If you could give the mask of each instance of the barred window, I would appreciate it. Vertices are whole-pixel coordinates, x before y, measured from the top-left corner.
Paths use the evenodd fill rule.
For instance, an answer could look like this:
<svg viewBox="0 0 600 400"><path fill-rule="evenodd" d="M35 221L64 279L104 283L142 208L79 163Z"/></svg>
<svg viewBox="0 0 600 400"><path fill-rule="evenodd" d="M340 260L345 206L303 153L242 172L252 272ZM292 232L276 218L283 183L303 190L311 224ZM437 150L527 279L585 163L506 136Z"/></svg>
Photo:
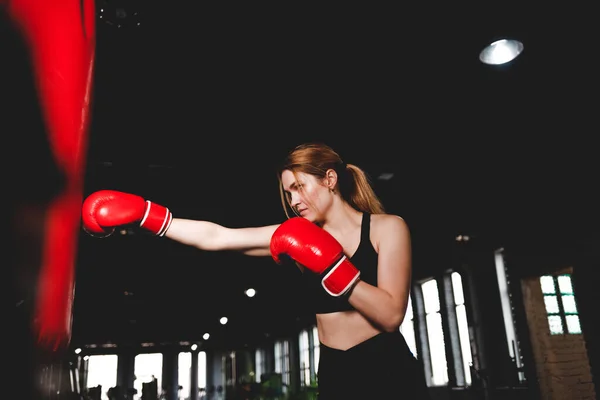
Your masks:
<svg viewBox="0 0 600 400"><path fill-rule="evenodd" d="M544 299L550 333L553 335L566 334L582 334L580 322L570 274L562 274L557 276L545 275L540 277L540 283Z"/></svg>

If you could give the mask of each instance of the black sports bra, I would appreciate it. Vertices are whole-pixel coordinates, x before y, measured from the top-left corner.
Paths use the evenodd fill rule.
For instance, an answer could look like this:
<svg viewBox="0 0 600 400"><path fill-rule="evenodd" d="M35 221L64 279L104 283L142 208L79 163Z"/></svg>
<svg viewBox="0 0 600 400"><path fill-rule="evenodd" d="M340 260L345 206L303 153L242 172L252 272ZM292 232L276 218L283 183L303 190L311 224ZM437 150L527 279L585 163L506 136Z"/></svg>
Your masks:
<svg viewBox="0 0 600 400"><path fill-rule="evenodd" d="M320 276L306 269L302 274L302 286L306 297L303 302L308 306L310 311L319 314L331 313L336 312L354 310L347 300L346 296L335 297L328 294L322 286ZM364 212L361 224L361 237L359 245L355 253L349 258L353 265L361 271L360 279L365 282L375 286L377 285L377 273L378 255L373 246L370 239L370 214Z"/></svg>

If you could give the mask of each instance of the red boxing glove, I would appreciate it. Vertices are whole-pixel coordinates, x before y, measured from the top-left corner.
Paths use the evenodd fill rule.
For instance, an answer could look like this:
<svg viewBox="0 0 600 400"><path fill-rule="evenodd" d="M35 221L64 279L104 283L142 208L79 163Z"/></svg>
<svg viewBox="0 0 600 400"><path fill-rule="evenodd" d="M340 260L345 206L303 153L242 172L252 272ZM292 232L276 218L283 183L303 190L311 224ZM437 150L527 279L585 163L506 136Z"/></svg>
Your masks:
<svg viewBox="0 0 600 400"><path fill-rule="evenodd" d="M140 227L158 236L164 236L172 221L172 214L169 209L133 194L110 190L102 190L93 193L87 197L83 203L82 210L83 228L89 235L104 237L111 235L116 227L135 223L139 223Z"/></svg>
<svg viewBox="0 0 600 400"><path fill-rule="evenodd" d="M285 254L312 271L322 276L322 284L325 290L332 296L340 296L346 294L360 277L360 272L344 255L342 247L337 240L326 231L303 217L293 217L281 224L274 233L271 239L270 246L271 255L276 262L280 263L280 255Z"/></svg>

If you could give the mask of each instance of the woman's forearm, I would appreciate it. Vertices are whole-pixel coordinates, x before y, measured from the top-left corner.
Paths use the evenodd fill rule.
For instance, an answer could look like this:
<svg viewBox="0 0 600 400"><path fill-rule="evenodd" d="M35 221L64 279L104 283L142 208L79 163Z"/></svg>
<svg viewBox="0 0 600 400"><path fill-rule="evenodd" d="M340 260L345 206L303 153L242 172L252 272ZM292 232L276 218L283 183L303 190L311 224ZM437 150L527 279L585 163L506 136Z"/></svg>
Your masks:
<svg viewBox="0 0 600 400"><path fill-rule="evenodd" d="M225 229L221 226L212 222L178 218L174 218L170 226L165 235L168 238L183 244L196 247L202 250L213 251L220 250L218 236L220 230Z"/></svg>
<svg viewBox="0 0 600 400"><path fill-rule="evenodd" d="M352 291L348 300L354 308L377 326L389 332L395 331L401 324L405 315L407 302L401 302L404 306L399 305L400 302L392 297L389 293L382 289L362 281L359 281Z"/></svg>
<svg viewBox="0 0 600 400"><path fill-rule="evenodd" d="M269 247L271 237L277 225L264 226L260 227L234 228L229 228L209 221L174 218L165 236L182 244L193 246L201 250L208 251L237 251L250 256L270 256Z"/></svg>

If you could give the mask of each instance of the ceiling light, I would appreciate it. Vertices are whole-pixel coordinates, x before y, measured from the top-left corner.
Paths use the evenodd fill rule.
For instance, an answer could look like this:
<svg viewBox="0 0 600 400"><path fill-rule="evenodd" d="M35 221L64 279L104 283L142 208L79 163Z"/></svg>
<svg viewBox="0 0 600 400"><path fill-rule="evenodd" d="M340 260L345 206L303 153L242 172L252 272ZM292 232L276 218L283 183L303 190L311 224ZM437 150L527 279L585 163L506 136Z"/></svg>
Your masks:
<svg viewBox="0 0 600 400"><path fill-rule="evenodd" d="M209 333L205 333L203 336L203 337L204 340L208 340L210 338L210 334Z"/></svg>
<svg viewBox="0 0 600 400"><path fill-rule="evenodd" d="M468 242L470 239L471 238L467 235L460 235L460 234L456 236L455 239L458 242Z"/></svg>
<svg viewBox="0 0 600 400"><path fill-rule="evenodd" d="M220 319L220 323L223 325L227 324L228 320L228 318L227 317L223 317Z"/></svg>
<svg viewBox="0 0 600 400"><path fill-rule="evenodd" d="M517 40L509 39L501 39L491 43L482 50L479 55L480 62L490 65L498 65L507 63L515 59L524 49L523 43Z"/></svg>
<svg viewBox="0 0 600 400"><path fill-rule="evenodd" d="M245 293L248 297L254 297L256 293L255 289L251 288L250 288L246 290Z"/></svg>

